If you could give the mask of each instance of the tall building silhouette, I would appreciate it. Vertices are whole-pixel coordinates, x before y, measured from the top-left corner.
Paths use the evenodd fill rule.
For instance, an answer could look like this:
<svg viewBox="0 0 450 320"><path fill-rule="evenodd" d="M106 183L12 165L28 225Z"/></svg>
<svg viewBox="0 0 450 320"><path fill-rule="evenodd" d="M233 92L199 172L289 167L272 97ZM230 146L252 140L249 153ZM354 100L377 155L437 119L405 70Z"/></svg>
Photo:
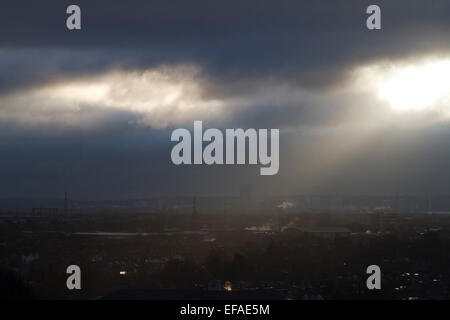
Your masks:
<svg viewBox="0 0 450 320"><path fill-rule="evenodd" d="M194 220L197 215L196 197L196 196L193 197L192 212L192 217Z"/></svg>
<svg viewBox="0 0 450 320"><path fill-rule="evenodd" d="M68 203L67 192L65 192L64 195L64 214L67 215L68 213Z"/></svg>

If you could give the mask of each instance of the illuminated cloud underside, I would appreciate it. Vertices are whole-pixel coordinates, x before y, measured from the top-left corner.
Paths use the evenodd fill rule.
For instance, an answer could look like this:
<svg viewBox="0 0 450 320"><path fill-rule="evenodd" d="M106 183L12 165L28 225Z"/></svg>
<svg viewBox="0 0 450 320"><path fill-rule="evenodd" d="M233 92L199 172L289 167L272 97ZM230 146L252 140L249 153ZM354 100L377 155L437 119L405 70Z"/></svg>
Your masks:
<svg viewBox="0 0 450 320"><path fill-rule="evenodd" d="M363 66L355 69L356 77L351 81L342 84L337 91L314 92L284 83L277 82L261 85L258 89L236 95L217 98L207 92L208 84L196 66L168 66L138 71L114 70L89 76L69 78L0 97L0 120L32 127L41 126L56 126L60 128L95 128L109 121L115 115L122 122L130 125L160 129L170 126L190 126L193 120L211 120L236 119L241 112L248 112L251 108L250 118L257 117L263 112L270 112L264 117L275 118L279 112L290 112L297 107L304 111L299 116L308 117L304 110L320 110L313 117L320 117L324 123L334 123L325 119L336 116L336 108L347 107L351 104L360 106L364 104L363 112L350 108L354 112L347 112L346 124L354 124L367 127L372 122L378 126L387 121L408 121L405 116L397 117L397 111L415 111L424 122L427 118L418 113L436 112L441 115L433 120L449 119L450 83L447 79L450 74L450 59L440 59L388 65L381 63ZM390 106L391 111L388 118L383 114L386 110L385 106Z"/></svg>
<svg viewBox="0 0 450 320"><path fill-rule="evenodd" d="M165 67L142 71L113 71L89 77L70 79L0 98L1 104L7 106L0 114L0 118L12 120L25 124L37 125L42 124L60 124L72 126L83 126L95 125L95 119L88 119L82 116L84 110L95 110L96 113L116 111L124 111L138 114L140 119L136 125L162 128L169 125L182 123L197 117L206 118L214 117L219 115L223 106L223 101L203 97L201 82L198 78L198 69L188 66L172 67Z"/></svg>

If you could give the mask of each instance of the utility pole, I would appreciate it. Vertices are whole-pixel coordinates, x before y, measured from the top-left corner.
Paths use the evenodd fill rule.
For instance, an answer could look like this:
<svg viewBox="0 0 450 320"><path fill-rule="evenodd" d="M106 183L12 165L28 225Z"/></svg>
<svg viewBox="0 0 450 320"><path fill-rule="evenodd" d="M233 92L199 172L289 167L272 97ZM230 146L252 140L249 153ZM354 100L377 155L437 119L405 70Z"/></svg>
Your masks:
<svg viewBox="0 0 450 320"><path fill-rule="evenodd" d="M64 213L67 217L68 211L68 205L67 192L65 192L64 195Z"/></svg>

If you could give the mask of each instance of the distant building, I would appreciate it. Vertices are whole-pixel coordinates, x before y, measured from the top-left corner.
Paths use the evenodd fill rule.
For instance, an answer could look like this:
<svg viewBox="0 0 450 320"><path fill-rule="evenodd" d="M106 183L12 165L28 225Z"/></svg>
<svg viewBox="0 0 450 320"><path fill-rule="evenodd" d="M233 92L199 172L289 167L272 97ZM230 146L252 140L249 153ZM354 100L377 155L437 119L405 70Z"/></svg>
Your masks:
<svg viewBox="0 0 450 320"><path fill-rule="evenodd" d="M210 280L208 283L208 291L220 291L224 290L222 284L223 283L219 280Z"/></svg>
<svg viewBox="0 0 450 320"><path fill-rule="evenodd" d="M282 233L289 234L293 235L298 234L303 234L327 238L334 238L337 236L347 236L351 234L351 232L348 228L340 227L311 227L307 228L301 227L290 227L282 230Z"/></svg>
<svg viewBox="0 0 450 320"><path fill-rule="evenodd" d="M42 216L47 216L56 215L58 212L58 208L54 208L38 207L34 207L36 208L32 208L32 215L37 216L37 215Z"/></svg>
<svg viewBox="0 0 450 320"><path fill-rule="evenodd" d="M223 290L219 291L209 290L121 290L99 298L101 300L229 300L284 300L287 298L282 294L272 290L241 290L231 291Z"/></svg>

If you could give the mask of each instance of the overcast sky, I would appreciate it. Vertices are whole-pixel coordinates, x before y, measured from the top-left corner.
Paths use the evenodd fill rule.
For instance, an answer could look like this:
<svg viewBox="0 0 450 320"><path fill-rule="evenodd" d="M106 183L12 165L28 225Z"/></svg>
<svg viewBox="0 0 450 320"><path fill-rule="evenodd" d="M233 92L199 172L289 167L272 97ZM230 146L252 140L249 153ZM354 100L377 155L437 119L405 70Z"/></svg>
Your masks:
<svg viewBox="0 0 450 320"><path fill-rule="evenodd" d="M444 1L290 1L132 0L117 2L103 0L75 1L16 1L4 1L0 14L0 197L59 197L66 190L77 199L115 199L145 197L156 195L235 195L242 184L250 183L254 192L262 195L297 194L433 194L450 192L450 126L450 1ZM259 166L174 166L170 159L172 129L183 127L192 130L194 120L202 120L204 128L280 128L280 170L276 176L259 176ZM371 3L381 6L382 30L366 29L366 9ZM66 7L74 3L81 7L81 30L69 31L66 27Z"/></svg>

